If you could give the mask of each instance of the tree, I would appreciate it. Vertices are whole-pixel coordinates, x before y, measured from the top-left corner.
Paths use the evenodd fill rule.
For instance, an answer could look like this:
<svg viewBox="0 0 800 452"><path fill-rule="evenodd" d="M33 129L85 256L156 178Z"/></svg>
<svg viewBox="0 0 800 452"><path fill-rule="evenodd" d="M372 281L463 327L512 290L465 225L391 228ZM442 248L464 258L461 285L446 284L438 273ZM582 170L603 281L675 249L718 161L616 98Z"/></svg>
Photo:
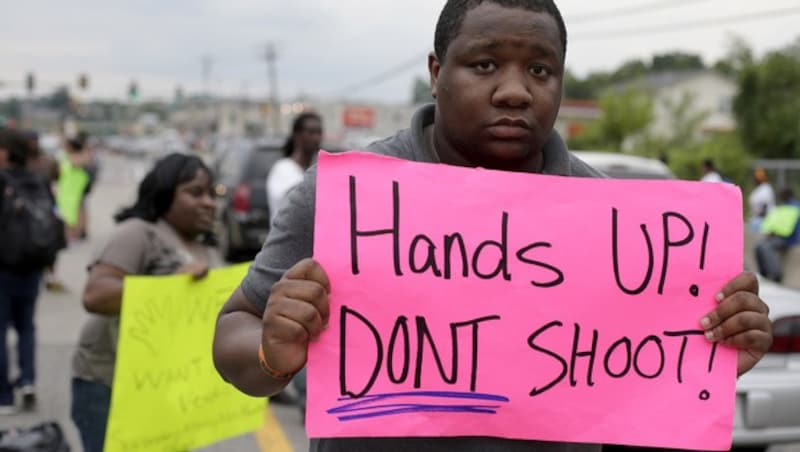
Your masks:
<svg viewBox="0 0 800 452"><path fill-rule="evenodd" d="M672 53L661 54L653 56L652 63L650 69L651 73L655 73L667 71L700 70L705 69L705 65L699 55L680 52L670 52Z"/></svg>
<svg viewBox="0 0 800 452"><path fill-rule="evenodd" d="M53 109L63 114L70 112L72 108L71 97L68 88L64 86L57 89L50 95L43 98L44 105L48 108Z"/></svg>
<svg viewBox="0 0 800 452"><path fill-rule="evenodd" d="M416 77L413 82L412 93L412 104L419 104L431 102L433 99L431 93L431 89L430 85L428 81L421 77Z"/></svg>
<svg viewBox="0 0 800 452"><path fill-rule="evenodd" d="M687 147L696 141L700 127L704 120L709 116L709 112L703 111L697 111L693 109L693 97L687 92L683 92L681 97L676 102L666 98L662 103L666 110L670 125L671 133L667 142L669 148L683 148Z"/></svg>
<svg viewBox="0 0 800 452"><path fill-rule="evenodd" d="M623 145L641 136L653 119L653 102L649 95L643 91L633 88L629 88L621 92L610 90L598 100L602 111L601 119L589 126L587 130L582 134L570 141L570 149L591 149L615 151L623 150Z"/></svg>
<svg viewBox="0 0 800 452"><path fill-rule="evenodd" d="M582 80L576 76L573 72L568 69L565 70L563 85L564 87L564 97L571 99L590 99L595 97L594 89L586 80Z"/></svg>
<svg viewBox="0 0 800 452"><path fill-rule="evenodd" d="M22 106L20 101L17 98L13 97L6 102L0 102L0 116L4 116L8 118L12 118L16 120L21 120L22 116Z"/></svg>
<svg viewBox="0 0 800 452"><path fill-rule="evenodd" d="M800 158L800 82L800 39L796 43L784 49L767 54L761 61L744 65L739 74L739 92L734 101L734 109L743 143L754 155L766 158Z"/></svg>
<svg viewBox="0 0 800 452"><path fill-rule="evenodd" d="M643 61L638 59L630 60L624 63L612 74L611 79L617 82L622 82L642 77L651 72L651 68Z"/></svg>

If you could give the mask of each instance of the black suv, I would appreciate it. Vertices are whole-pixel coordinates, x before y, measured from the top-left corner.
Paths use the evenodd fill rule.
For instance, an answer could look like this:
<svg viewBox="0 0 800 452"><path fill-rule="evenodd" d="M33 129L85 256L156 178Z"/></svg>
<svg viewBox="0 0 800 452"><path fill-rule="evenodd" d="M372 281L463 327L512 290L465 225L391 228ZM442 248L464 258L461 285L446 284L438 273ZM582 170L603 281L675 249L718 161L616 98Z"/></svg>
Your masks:
<svg viewBox="0 0 800 452"><path fill-rule="evenodd" d="M218 181L215 191L219 197L218 210L219 228L217 232L221 251L225 259L231 262L239 262L252 260L261 248L270 228L270 215L266 192L266 179L273 164L283 156L282 140L262 139L257 141L246 140L228 141L217 150L218 159L214 166Z"/></svg>

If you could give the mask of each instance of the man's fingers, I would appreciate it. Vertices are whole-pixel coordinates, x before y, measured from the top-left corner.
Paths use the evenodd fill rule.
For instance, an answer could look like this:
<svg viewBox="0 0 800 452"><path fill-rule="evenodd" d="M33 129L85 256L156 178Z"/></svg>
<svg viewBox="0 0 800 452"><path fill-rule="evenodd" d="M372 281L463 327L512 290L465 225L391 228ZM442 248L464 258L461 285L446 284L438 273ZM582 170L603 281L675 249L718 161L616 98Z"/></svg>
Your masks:
<svg viewBox="0 0 800 452"><path fill-rule="evenodd" d="M280 317L291 320L294 324L286 324L284 321L278 324L279 328L273 330L269 317L264 327L268 330L269 335L290 342L303 343L319 335L323 328L323 323L319 311L310 303L300 300L282 297L270 301L271 307L270 317ZM296 325L303 329L298 329Z"/></svg>
<svg viewBox="0 0 800 452"><path fill-rule="evenodd" d="M711 341L723 341L727 343L727 341L739 335L751 332L763 332L768 335L771 328L770 322L767 316L762 313L751 311L742 311L728 318L716 327L706 331L706 337Z"/></svg>
<svg viewBox="0 0 800 452"><path fill-rule="evenodd" d="M718 302L724 301L724 299L729 297L735 293L741 291L749 292L757 295L759 291L759 285L758 280L755 274L751 272L743 272L729 282L721 289L720 294L722 295L722 299L717 299Z"/></svg>
<svg viewBox="0 0 800 452"><path fill-rule="evenodd" d="M725 344L741 350L750 350L762 352L766 352L772 344L772 336L769 332L760 330L749 330L723 340Z"/></svg>
<svg viewBox="0 0 800 452"><path fill-rule="evenodd" d="M327 293L330 293L330 282L326 273L320 264L311 258L307 258L302 260L286 271L282 279L305 280L315 281L321 285L325 289Z"/></svg>
<svg viewBox="0 0 800 452"><path fill-rule="evenodd" d="M305 280L283 279L278 282L273 286L272 293L275 296L305 301L306 303L311 305L318 311L323 324L327 325L330 313L330 309L327 290L321 284L315 281Z"/></svg>
<svg viewBox="0 0 800 452"><path fill-rule="evenodd" d="M301 324L287 317L275 315L269 318L265 325L264 334L262 338L265 356L271 369L280 374L291 374L296 372L305 364L305 347L287 347L287 343L300 344L307 336L307 331Z"/></svg>
<svg viewBox="0 0 800 452"><path fill-rule="evenodd" d="M745 311L750 311L762 314L765 318L768 311L766 304L757 296L750 292L740 291L728 297L719 304L716 309L707 314L701 321L701 325L706 332L715 328L737 313Z"/></svg>

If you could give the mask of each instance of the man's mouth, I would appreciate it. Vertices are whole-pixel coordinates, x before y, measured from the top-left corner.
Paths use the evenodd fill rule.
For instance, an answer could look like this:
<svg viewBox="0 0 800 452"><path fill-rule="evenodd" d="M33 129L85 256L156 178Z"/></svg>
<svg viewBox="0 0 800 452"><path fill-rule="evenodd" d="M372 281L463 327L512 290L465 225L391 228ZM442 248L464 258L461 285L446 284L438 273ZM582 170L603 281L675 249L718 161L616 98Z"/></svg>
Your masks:
<svg viewBox="0 0 800 452"><path fill-rule="evenodd" d="M501 139L514 140L522 139L530 136L531 130L529 123L524 118L518 118L504 117L493 122L487 129L489 134L495 138Z"/></svg>

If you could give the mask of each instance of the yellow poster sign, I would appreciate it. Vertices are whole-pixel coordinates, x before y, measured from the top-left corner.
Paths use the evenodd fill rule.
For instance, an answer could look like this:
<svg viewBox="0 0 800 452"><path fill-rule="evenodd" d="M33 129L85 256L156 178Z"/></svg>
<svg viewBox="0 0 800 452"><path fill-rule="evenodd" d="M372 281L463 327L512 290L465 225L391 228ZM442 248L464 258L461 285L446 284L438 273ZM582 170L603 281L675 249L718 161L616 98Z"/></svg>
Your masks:
<svg viewBox="0 0 800 452"><path fill-rule="evenodd" d="M262 424L265 400L244 395L222 379L214 368L212 357L212 342L216 319L221 306L246 273L247 264L212 270L204 280L194 281L187 275L159 277L126 277L124 286L120 332L110 415L104 451L108 452L139 451L183 451L200 447L255 430Z"/></svg>

